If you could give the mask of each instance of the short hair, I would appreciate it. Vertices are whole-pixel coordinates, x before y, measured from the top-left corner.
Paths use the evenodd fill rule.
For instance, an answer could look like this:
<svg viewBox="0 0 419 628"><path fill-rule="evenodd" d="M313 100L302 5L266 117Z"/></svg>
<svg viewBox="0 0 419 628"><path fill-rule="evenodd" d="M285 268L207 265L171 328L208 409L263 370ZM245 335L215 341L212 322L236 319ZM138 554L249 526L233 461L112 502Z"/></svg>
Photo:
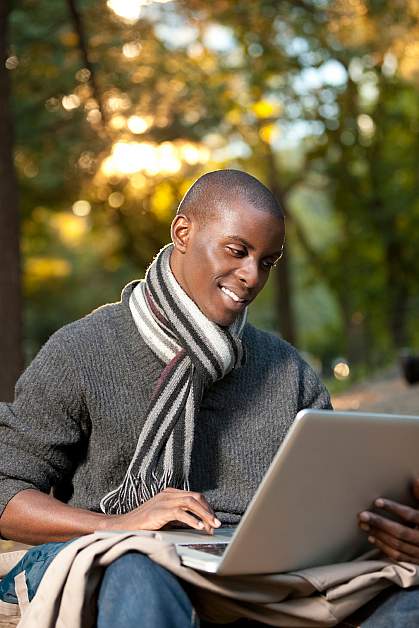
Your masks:
<svg viewBox="0 0 419 628"><path fill-rule="evenodd" d="M226 209L225 202L232 198L239 197L247 201L257 209L271 214L284 221L284 212L279 202L268 188L253 176L243 171L232 169L222 169L204 174L191 186L179 204L177 214L181 213L190 217L194 217L201 223L207 223L219 211Z"/></svg>

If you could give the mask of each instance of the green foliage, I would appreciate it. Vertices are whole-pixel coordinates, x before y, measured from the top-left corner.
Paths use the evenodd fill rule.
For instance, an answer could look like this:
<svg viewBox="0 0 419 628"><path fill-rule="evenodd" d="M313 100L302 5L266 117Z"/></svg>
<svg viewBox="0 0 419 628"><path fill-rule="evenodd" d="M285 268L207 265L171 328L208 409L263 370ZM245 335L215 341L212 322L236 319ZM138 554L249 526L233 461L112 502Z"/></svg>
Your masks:
<svg viewBox="0 0 419 628"><path fill-rule="evenodd" d="M20 180L27 307L27 352L30 356L53 330L105 301L117 298L123 283L142 273L155 252L167 239L171 216L188 185L202 172L224 166L245 168L263 180L280 195L288 213L287 245L289 254L292 292L288 297L294 310L299 346L329 362L340 353L354 362L375 366L404 344L419 344L417 322L419 291L415 261L419 244L419 206L417 159L419 139L417 86L419 62L411 47L418 33L418 17L413 0L398 15L391 2L296 2L266 0L250 3L186 0L166 4L150 3L138 21L125 22L98 0L79 0L77 6L83 26L92 76L87 70L75 24L65 0L20 0L11 14L12 54L19 59L13 71L15 120L17 136L15 158ZM278 280L275 274L250 312L251 321L272 330L278 329ZM83 216L75 215L71 207L81 198L92 208ZM135 142L137 157L127 154ZM135 157L138 169L128 167Z"/></svg>

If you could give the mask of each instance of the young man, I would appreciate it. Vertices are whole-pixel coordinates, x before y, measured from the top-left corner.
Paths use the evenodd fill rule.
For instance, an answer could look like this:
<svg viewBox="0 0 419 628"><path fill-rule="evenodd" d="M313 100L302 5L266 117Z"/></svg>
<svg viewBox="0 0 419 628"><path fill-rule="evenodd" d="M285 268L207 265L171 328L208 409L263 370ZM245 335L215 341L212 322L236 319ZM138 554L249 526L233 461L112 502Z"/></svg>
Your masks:
<svg viewBox="0 0 419 628"><path fill-rule="evenodd" d="M14 576L24 570L31 599L43 574L65 542L96 530L156 530L175 522L211 533L219 524L238 522L297 412L305 407L330 408L329 396L316 375L289 344L246 323L246 308L263 287L284 246L284 216L271 193L254 178L240 171L226 170L205 174L188 191L172 224L172 244L164 248L150 266L144 281L126 285L120 302L107 305L54 333L19 380L14 404L0 404L0 533L4 537L37 545L0 584L0 599L15 603ZM101 585L98 607L98 627L187 626L198 622L185 590L174 576L141 554L126 554L108 567Z"/></svg>

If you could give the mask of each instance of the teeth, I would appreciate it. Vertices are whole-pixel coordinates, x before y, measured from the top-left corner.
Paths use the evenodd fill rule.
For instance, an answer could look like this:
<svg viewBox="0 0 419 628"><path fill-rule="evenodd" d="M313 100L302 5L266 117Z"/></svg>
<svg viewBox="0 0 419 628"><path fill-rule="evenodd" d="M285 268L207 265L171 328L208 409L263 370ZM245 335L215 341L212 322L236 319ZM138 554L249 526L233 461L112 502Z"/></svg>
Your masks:
<svg viewBox="0 0 419 628"><path fill-rule="evenodd" d="M242 298L241 300L235 293L228 289L223 286L222 285L221 290L236 302L242 302Z"/></svg>

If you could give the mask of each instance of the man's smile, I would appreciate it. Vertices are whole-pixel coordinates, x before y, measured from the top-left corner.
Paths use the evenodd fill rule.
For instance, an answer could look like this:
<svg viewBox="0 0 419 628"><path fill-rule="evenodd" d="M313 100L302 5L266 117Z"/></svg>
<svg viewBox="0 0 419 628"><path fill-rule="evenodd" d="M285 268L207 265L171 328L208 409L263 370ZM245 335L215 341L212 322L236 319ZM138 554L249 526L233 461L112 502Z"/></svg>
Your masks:
<svg viewBox="0 0 419 628"><path fill-rule="evenodd" d="M245 306L249 302L250 298L244 298L240 296L234 291L232 289L225 286L219 286L224 295L226 295L230 306L234 304L236 308L237 307L241 307Z"/></svg>

